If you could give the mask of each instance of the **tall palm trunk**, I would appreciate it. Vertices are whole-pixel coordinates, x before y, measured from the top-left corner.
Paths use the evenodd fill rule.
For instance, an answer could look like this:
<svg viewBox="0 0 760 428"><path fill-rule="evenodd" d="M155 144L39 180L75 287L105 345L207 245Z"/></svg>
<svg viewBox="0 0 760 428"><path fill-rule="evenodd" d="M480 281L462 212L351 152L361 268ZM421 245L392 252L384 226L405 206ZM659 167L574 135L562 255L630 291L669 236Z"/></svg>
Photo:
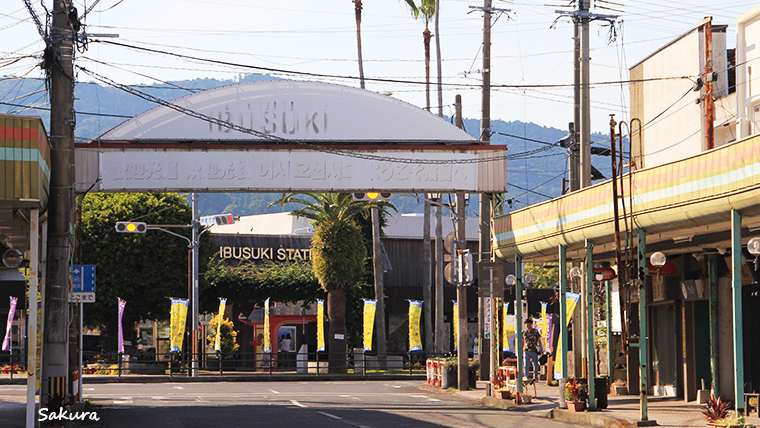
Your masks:
<svg viewBox="0 0 760 428"><path fill-rule="evenodd" d="M360 87L365 90L365 84L364 75L362 54L361 33L361 26L362 4L362 0L352 0L355 5L356 34L357 44L358 61L360 82Z"/></svg>
<svg viewBox="0 0 760 428"><path fill-rule="evenodd" d="M346 310L346 296L345 291L341 288L331 288L328 292L327 300L329 321L329 334L328 338L329 354L329 358L328 365L330 373L346 373L347 369L347 359L346 326L345 318Z"/></svg>
<svg viewBox="0 0 760 428"><path fill-rule="evenodd" d="M440 44L439 24L440 6L440 0L436 0L435 5L434 21L437 62L437 82L438 104L438 116L443 118L443 107L442 84L442 62Z"/></svg>
<svg viewBox="0 0 760 428"><path fill-rule="evenodd" d="M429 30L426 21L426 27L423 33L425 54L425 66L426 100L426 110L430 111L431 106L430 101L430 43L432 38L432 34Z"/></svg>

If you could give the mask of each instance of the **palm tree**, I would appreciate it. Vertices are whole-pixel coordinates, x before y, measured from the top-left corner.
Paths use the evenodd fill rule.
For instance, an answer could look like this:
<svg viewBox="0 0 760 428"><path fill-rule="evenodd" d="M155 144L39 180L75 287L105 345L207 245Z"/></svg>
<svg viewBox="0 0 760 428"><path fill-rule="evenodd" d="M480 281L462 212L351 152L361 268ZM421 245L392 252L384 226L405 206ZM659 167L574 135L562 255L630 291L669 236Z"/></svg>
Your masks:
<svg viewBox="0 0 760 428"><path fill-rule="evenodd" d="M361 24L362 4L362 0L352 0L355 6L356 35L357 39L357 47L358 59L360 82L360 87L365 90L365 84L364 75L362 54L361 35Z"/></svg>
<svg viewBox="0 0 760 428"><path fill-rule="evenodd" d="M310 193L304 194L288 193L268 206L279 205L283 207L291 202L302 206L290 212L293 216L313 219L314 233L311 244L311 257L314 274L322 287L328 294L327 298L329 323L328 347L329 355L329 371L335 373L345 373L347 351L346 338L346 291L358 282L362 276L366 257L366 249L360 228L355 220L359 216L368 216L372 207L386 213L396 209L390 202L384 201L372 202L354 201L351 194L341 193Z"/></svg>
<svg viewBox="0 0 760 428"><path fill-rule="evenodd" d="M432 38L432 34L429 29L430 20L435 16L436 0L421 0L419 5L415 4L414 0L405 0L411 11L414 18L417 19L423 18L425 25L425 29L423 32L423 39L425 56L426 94L426 109L430 112L430 42Z"/></svg>

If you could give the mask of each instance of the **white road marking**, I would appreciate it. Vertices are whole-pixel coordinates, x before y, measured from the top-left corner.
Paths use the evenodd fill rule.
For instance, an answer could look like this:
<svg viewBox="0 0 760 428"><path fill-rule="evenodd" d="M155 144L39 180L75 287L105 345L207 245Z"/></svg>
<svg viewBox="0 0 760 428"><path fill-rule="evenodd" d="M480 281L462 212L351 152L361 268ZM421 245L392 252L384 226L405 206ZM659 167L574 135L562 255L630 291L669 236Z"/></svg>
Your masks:
<svg viewBox="0 0 760 428"><path fill-rule="evenodd" d="M295 400L290 400L291 403L299 407L303 408L307 408L307 406L302 404Z"/></svg>
<svg viewBox="0 0 760 428"><path fill-rule="evenodd" d="M270 389L269 390L269 391L275 394L280 394L280 392Z"/></svg>
<svg viewBox="0 0 760 428"><path fill-rule="evenodd" d="M184 389L183 387L179 386L175 386L174 389L178 389L180 390Z"/></svg>
<svg viewBox="0 0 760 428"><path fill-rule="evenodd" d="M428 397L424 395L412 395L409 397L416 398L425 398L427 399Z"/></svg>
<svg viewBox="0 0 760 428"><path fill-rule="evenodd" d="M131 400L113 400L113 404L133 404L133 401Z"/></svg>
<svg viewBox="0 0 760 428"><path fill-rule="evenodd" d="M335 415L330 414L325 412L316 412L318 413L336 420L342 420L342 418Z"/></svg>

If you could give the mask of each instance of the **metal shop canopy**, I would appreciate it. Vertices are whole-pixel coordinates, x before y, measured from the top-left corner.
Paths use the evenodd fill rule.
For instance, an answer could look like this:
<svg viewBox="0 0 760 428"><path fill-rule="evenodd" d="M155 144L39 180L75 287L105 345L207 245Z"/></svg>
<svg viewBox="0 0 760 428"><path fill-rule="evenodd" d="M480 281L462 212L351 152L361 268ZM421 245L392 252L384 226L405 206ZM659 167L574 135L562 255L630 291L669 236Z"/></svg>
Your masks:
<svg viewBox="0 0 760 428"><path fill-rule="evenodd" d="M77 145L76 154L77 191L268 192L295 191L331 192L375 189L399 192L506 192L506 146L485 145L450 123L421 109L388 96L350 87L314 82L272 80L236 84L191 94L147 111L119 125L90 143Z"/></svg>
<svg viewBox="0 0 760 428"><path fill-rule="evenodd" d="M632 177L625 176L623 180L624 203L629 217L633 216L633 226L647 231L647 249L669 253L699 252L706 248L731 248L731 209L742 214L744 228L753 231L760 227L760 136L755 136L676 162L634 172ZM558 246L563 244L574 258L582 258L586 240L594 241L596 258L614 259L612 187L610 180L494 219L495 250L498 258L512 261L517 253L527 260L536 262L556 260ZM620 213L623 207L620 200Z"/></svg>

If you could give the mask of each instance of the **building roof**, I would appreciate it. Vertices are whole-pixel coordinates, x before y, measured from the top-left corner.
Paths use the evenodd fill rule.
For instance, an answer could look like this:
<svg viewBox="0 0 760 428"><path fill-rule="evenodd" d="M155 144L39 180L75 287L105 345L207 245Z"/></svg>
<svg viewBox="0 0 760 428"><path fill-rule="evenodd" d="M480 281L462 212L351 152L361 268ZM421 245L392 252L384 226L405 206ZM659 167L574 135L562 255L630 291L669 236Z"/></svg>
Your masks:
<svg viewBox="0 0 760 428"><path fill-rule="evenodd" d="M211 234L224 235L234 234L241 235L292 235L311 236L313 231L308 219L294 217L288 211L279 213L271 213L247 216L241 216L240 220L231 225L217 226L211 227ZM423 225L424 218L421 213L388 216L388 225L383 229L386 239L422 239ZM479 235L479 223L477 218L467 218L466 223L466 235L469 240L477 240ZM452 218L444 215L442 223L443 232L444 236L454 230ZM435 236L435 218L431 216L431 236Z"/></svg>

